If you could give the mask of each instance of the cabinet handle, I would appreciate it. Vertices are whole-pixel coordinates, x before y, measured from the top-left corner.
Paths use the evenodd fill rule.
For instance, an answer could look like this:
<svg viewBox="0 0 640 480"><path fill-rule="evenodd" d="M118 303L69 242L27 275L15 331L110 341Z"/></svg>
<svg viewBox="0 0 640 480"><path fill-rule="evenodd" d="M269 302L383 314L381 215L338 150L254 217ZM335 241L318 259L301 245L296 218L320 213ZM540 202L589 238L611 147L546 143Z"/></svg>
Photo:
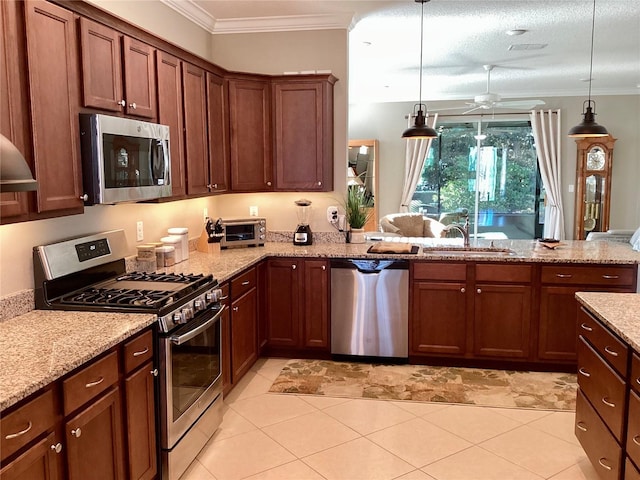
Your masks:
<svg viewBox="0 0 640 480"><path fill-rule="evenodd" d="M62 444L58 442L57 444L49 446L51 447L49 448L57 454L61 453L62 449Z"/></svg>
<svg viewBox="0 0 640 480"><path fill-rule="evenodd" d="M481 294L482 292L483 291L479 288L476 290L478 294Z"/></svg>
<svg viewBox="0 0 640 480"><path fill-rule="evenodd" d="M79 197L81 199L79 200L86 201L88 200L88 196L89 195L85 194Z"/></svg>
<svg viewBox="0 0 640 480"><path fill-rule="evenodd" d="M28 425L25 429L15 433L6 435L4 439L10 440L21 436L25 434L31 430L32 426L32 422L30 421L29 420Z"/></svg>
<svg viewBox="0 0 640 480"><path fill-rule="evenodd" d="M117 103L117 105L124 107L126 104L125 100L123 99L121 100L115 103Z"/></svg>
<svg viewBox="0 0 640 480"><path fill-rule="evenodd" d="M135 102L130 104L129 103L129 107L133 109L136 109L137 107L136 103Z"/></svg>
<svg viewBox="0 0 640 480"><path fill-rule="evenodd" d="M603 397L601 402L608 406L612 408L615 408L616 406L615 404L609 401L607 397Z"/></svg>
<svg viewBox="0 0 640 480"><path fill-rule="evenodd" d="M100 377L99 379L93 382L90 382L85 385L86 388L90 388L98 385L104 381L104 377Z"/></svg>
<svg viewBox="0 0 640 480"><path fill-rule="evenodd" d="M592 375L586 371L582 366L578 371L579 373L588 378L589 377Z"/></svg>
<svg viewBox="0 0 640 480"><path fill-rule="evenodd" d="M587 428L584 423L585 422L577 422L576 425L576 427L582 431L587 432L588 429Z"/></svg>
<svg viewBox="0 0 640 480"><path fill-rule="evenodd" d="M605 463L604 464L604 460L608 460L605 458L600 458L598 461L599 464L604 468L609 471L613 470L611 469L613 468Z"/></svg>
<svg viewBox="0 0 640 480"><path fill-rule="evenodd" d="M640 435L635 435L637 436L634 436L632 440L633 440L633 441L636 445L640 446Z"/></svg>
<svg viewBox="0 0 640 480"><path fill-rule="evenodd" d="M605 279L619 279L619 275L602 275L602 278Z"/></svg>
<svg viewBox="0 0 640 480"><path fill-rule="evenodd" d="M133 353L134 358L135 357L140 356L145 354L149 351L148 347L145 347L144 350L140 351L137 351Z"/></svg>
<svg viewBox="0 0 640 480"><path fill-rule="evenodd" d="M588 325L584 323L582 323L580 327L586 331L591 332L593 331L593 328Z"/></svg>
<svg viewBox="0 0 640 480"><path fill-rule="evenodd" d="M79 438L80 437L82 433L80 428L79 427L71 431L71 434L77 438Z"/></svg>
<svg viewBox="0 0 640 480"><path fill-rule="evenodd" d="M320 181L318 182L317 183L318 186L322 186L322 182Z"/></svg>
<svg viewBox="0 0 640 480"><path fill-rule="evenodd" d="M218 184L216 183L215 183L211 186L215 189L219 188L218 187Z"/></svg>
<svg viewBox="0 0 640 480"><path fill-rule="evenodd" d="M220 301L228 299L230 297L227 295L225 296L220 297L219 301L220 299Z"/></svg>
<svg viewBox="0 0 640 480"><path fill-rule="evenodd" d="M267 181L266 184L267 186L271 186L272 184L272 182L271 181Z"/></svg>
<svg viewBox="0 0 640 480"><path fill-rule="evenodd" d="M233 306L233 311L236 312L238 312L239 311L239 307L235 306L234 308Z"/></svg>
<svg viewBox="0 0 640 480"><path fill-rule="evenodd" d="M250 281L244 281L240 284L243 286L249 285L250 283Z"/></svg>
<svg viewBox="0 0 640 480"><path fill-rule="evenodd" d="M610 355L614 357L618 357L620 355L615 351L610 348L611 347L606 346L605 345L604 351Z"/></svg>
<svg viewBox="0 0 640 480"><path fill-rule="evenodd" d="M636 382L639 386L640 384L640 377L637 377L636 380Z"/></svg>
<svg viewBox="0 0 640 480"><path fill-rule="evenodd" d="M461 293L465 293L466 291L466 290L463 286L460 290Z"/></svg>
<svg viewBox="0 0 640 480"><path fill-rule="evenodd" d="M556 277L561 278L572 278L572 275L570 274L556 274Z"/></svg>
<svg viewBox="0 0 640 480"><path fill-rule="evenodd" d="M157 377L159 373L158 369L157 368L150 371L150 374L155 377Z"/></svg>
<svg viewBox="0 0 640 480"><path fill-rule="evenodd" d="M323 266L321 267L324 272L326 270L326 266L325 265L321 265Z"/></svg>
<svg viewBox="0 0 640 480"><path fill-rule="evenodd" d="M296 264L293 264L292 267L293 271L294 270L297 268Z"/></svg>

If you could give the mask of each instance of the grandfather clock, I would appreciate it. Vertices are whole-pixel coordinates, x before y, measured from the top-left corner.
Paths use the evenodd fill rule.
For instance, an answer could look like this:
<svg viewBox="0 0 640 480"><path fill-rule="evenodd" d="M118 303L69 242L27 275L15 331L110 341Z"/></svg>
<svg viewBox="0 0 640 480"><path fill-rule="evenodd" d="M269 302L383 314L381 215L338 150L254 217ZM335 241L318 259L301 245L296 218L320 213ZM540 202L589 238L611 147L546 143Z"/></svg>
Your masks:
<svg viewBox="0 0 640 480"><path fill-rule="evenodd" d="M614 143L616 139L609 135L604 137L576 139L577 147L577 164L575 217L574 226L574 239L583 241L590 232L603 232L609 229L610 202L611 196L611 178Z"/></svg>

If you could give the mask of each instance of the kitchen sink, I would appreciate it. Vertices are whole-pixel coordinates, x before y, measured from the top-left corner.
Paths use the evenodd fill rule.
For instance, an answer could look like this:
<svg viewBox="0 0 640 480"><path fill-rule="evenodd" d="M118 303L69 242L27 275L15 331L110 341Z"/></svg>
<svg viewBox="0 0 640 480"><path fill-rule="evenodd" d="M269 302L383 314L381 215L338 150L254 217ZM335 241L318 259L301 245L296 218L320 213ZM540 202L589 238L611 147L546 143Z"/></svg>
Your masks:
<svg viewBox="0 0 640 480"><path fill-rule="evenodd" d="M423 252L425 255L446 256L463 256L472 257L513 256L517 256L516 252L510 249L505 248L485 247L457 247L453 246L449 247L445 246L436 246L434 247L423 247Z"/></svg>

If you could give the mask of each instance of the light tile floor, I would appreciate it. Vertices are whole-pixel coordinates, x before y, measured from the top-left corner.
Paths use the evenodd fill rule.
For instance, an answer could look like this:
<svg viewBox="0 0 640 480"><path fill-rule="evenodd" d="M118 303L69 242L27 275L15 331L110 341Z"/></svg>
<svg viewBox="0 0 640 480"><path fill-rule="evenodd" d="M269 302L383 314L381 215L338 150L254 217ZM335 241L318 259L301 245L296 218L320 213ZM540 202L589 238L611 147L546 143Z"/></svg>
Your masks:
<svg viewBox="0 0 640 480"><path fill-rule="evenodd" d="M574 413L426 403L271 394L267 392L287 359L260 359L226 399L223 424L180 480L231 480L240 479L263 480L475 480L597 480L597 476L573 433Z"/></svg>

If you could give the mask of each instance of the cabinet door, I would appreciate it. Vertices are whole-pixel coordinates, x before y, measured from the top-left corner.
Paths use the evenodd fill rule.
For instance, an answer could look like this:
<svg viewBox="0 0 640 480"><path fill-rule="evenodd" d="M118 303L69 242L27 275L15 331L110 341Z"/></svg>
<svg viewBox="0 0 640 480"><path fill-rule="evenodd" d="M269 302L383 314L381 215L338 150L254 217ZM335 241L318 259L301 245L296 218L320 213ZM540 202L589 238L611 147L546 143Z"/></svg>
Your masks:
<svg viewBox="0 0 640 480"><path fill-rule="evenodd" d="M484 356L519 359L527 359L529 355L529 350L531 315L531 300L532 290L530 286L512 285L495 285L478 283L474 298L475 305L474 332L474 351L476 355Z"/></svg>
<svg viewBox="0 0 640 480"><path fill-rule="evenodd" d="M232 377L234 385L247 372L257 359L257 290L253 288L239 298L234 300L232 304L231 321Z"/></svg>
<svg viewBox="0 0 640 480"><path fill-rule="evenodd" d="M416 282L413 287L411 315L410 338L410 353L415 355L426 354L441 355L439 354L462 356L466 353L467 333L467 296L465 283L425 282Z"/></svg>
<svg viewBox="0 0 640 480"><path fill-rule="evenodd" d="M169 126L170 130L171 175L172 197L180 197L186 195L186 172L185 167L183 113L182 66L181 60L162 51L156 52L158 103L158 122Z"/></svg>
<svg viewBox="0 0 640 480"><path fill-rule="evenodd" d="M77 415L69 420L65 424L69 480L103 480L124 479L122 424L119 389L114 388Z"/></svg>
<svg viewBox="0 0 640 480"><path fill-rule="evenodd" d="M324 97L323 82L306 82L284 81L273 84L273 107L275 148L274 157L276 177L275 190L312 191L328 191L332 189L333 169L332 123L324 106L330 101Z"/></svg>
<svg viewBox="0 0 640 480"><path fill-rule="evenodd" d="M225 309L221 317L221 341L223 346L222 353L222 366L223 388L223 395L226 396L231 390L233 386L233 380L231 360L231 353L232 345L231 340L230 317L229 309Z"/></svg>
<svg viewBox="0 0 640 480"><path fill-rule="evenodd" d="M207 141L206 116L206 80L205 71L191 64L183 63L184 113L185 145L187 177L187 194L192 195L208 193L209 177Z"/></svg>
<svg viewBox="0 0 640 480"><path fill-rule="evenodd" d="M267 281L268 287L266 305L267 327L267 341L270 346L278 346L299 347L301 335L300 302L300 282L302 278L299 267L300 262L294 259L268 259Z"/></svg>
<svg viewBox="0 0 640 480"><path fill-rule="evenodd" d="M83 102L84 107L93 107L105 110L119 112L123 110L123 98L121 64L120 34L116 31L103 25L82 17L80 18Z"/></svg>
<svg viewBox="0 0 640 480"><path fill-rule="evenodd" d="M148 45L124 36L123 41L124 79L126 106L126 114L153 119L157 117L156 98L156 86L154 56L155 49Z"/></svg>
<svg viewBox="0 0 640 480"><path fill-rule="evenodd" d="M129 479L134 480L142 479L149 480L154 479L157 470L156 455L155 404L154 391L154 379L152 362L148 362L135 372L125 379L126 413Z"/></svg>
<svg viewBox="0 0 640 480"><path fill-rule="evenodd" d="M273 174L271 141L271 121L268 82L260 80L246 80L230 79L229 84L230 149L231 187L232 191L268 191L273 189Z"/></svg>
<svg viewBox="0 0 640 480"><path fill-rule="evenodd" d="M30 136L28 128L28 114L26 69L24 49L16 46L24 45L24 35L21 4L17 2L0 2L0 93L0 133L9 139L18 149L30 164L31 156L27 140ZM14 221L25 219L28 212L28 192L5 192L0 194L0 220L11 216Z"/></svg>
<svg viewBox="0 0 640 480"><path fill-rule="evenodd" d="M79 79L75 18L73 13L50 3L42 1L28 1L25 5L27 47L35 169L35 177L38 181L37 202L38 212L69 209L68 213L79 213L83 212L82 189L82 176L79 153Z"/></svg>
<svg viewBox="0 0 640 480"><path fill-rule="evenodd" d="M324 260L304 260L304 283L302 286L304 309L304 346L326 349L329 348L329 274L328 261Z"/></svg>
<svg viewBox="0 0 640 480"><path fill-rule="evenodd" d="M0 480L55 480L62 479L62 460L64 453L62 446L56 437L55 433L51 433L35 444L14 460L7 465L3 465L0 471Z"/></svg>
<svg viewBox="0 0 640 480"><path fill-rule="evenodd" d="M207 71L208 126L209 162L209 166L211 190L214 193L222 193L227 191L229 187L229 157L227 127L227 123L228 116L226 112L226 91L223 78Z"/></svg>
<svg viewBox="0 0 640 480"><path fill-rule="evenodd" d="M574 294L578 290L574 287L564 287L542 286L540 300L540 317L538 347L538 358L548 360L563 360L575 362L577 358L577 307Z"/></svg>

